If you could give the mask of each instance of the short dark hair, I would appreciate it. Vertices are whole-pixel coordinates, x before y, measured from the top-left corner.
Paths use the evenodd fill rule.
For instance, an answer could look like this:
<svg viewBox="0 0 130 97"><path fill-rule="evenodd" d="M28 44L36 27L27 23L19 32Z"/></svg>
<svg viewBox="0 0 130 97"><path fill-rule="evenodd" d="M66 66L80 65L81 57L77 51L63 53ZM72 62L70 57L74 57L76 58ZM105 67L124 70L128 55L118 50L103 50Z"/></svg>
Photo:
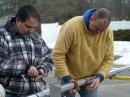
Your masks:
<svg viewBox="0 0 130 97"><path fill-rule="evenodd" d="M16 14L16 18L18 18L21 22L25 22L29 17L32 17L38 20L38 22L40 22L40 18L39 14L35 8L33 6L29 5L25 5L25 6L20 7L17 13Z"/></svg>
<svg viewBox="0 0 130 97"><path fill-rule="evenodd" d="M110 11L108 9L104 8L99 8L96 12L95 10L94 17L95 15L95 19L103 19L101 18L107 19L107 27L111 21L111 16L112 16Z"/></svg>

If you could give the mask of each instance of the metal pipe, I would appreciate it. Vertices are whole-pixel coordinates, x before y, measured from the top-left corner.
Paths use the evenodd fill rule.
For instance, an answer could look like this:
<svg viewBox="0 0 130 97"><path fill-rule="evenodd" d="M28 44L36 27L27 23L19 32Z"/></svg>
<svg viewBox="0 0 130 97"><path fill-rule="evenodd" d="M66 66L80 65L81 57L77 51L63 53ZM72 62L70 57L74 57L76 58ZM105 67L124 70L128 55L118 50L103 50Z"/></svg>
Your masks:
<svg viewBox="0 0 130 97"><path fill-rule="evenodd" d="M46 89L42 91L29 96L25 96L28 97L44 97L48 95L50 95L50 89Z"/></svg>
<svg viewBox="0 0 130 97"><path fill-rule="evenodd" d="M42 91L26 97L45 97L46 95L50 95L50 90L52 94L53 91L54 93L54 94L59 92L60 90L61 93L69 90L74 88L74 84L72 83L67 83L69 84L59 85L61 84L54 85L49 89L44 90ZM79 86L86 85L84 84L88 84L96 77L90 77L92 78L88 78L79 80L78 81ZM54 92L54 90L55 90L55 91Z"/></svg>
<svg viewBox="0 0 130 97"><path fill-rule="evenodd" d="M74 88L74 84L72 83L69 83L67 84L62 85L58 84L52 86L48 89L42 91L32 95L26 97L45 97L46 95L50 95L50 97L61 97L61 93L69 90ZM130 69L130 66L123 66L125 67L121 67L117 69L114 69L114 66L109 72L109 74L112 75L116 74L122 71ZM78 82L79 86L80 86L91 83L94 78L95 80L95 77L89 77L89 78L78 80Z"/></svg>
<svg viewBox="0 0 130 97"><path fill-rule="evenodd" d="M79 87L80 86L82 86L86 84L90 84L96 77L89 77L89 78L78 80ZM64 92L74 88L74 84L73 83L69 83L67 84L61 85L61 91Z"/></svg>

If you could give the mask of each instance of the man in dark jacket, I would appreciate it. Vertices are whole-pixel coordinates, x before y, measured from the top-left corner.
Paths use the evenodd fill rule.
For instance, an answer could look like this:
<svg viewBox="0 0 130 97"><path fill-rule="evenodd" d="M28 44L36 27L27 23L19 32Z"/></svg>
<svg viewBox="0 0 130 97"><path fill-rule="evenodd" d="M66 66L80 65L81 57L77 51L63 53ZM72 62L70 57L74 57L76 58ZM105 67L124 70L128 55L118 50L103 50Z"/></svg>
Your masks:
<svg viewBox="0 0 130 97"><path fill-rule="evenodd" d="M30 5L26 5L26 6L21 7L18 11L15 17L10 18L2 28L0 28L0 82L3 86L5 89L6 93L6 97L19 97L29 95L40 91L44 89L45 85L45 83L43 79L43 76L47 75L52 69L52 61L50 56L51 52L51 51L47 46L43 39L41 37L38 32L35 32L35 30L38 26L40 21L40 18L38 13L34 7Z"/></svg>

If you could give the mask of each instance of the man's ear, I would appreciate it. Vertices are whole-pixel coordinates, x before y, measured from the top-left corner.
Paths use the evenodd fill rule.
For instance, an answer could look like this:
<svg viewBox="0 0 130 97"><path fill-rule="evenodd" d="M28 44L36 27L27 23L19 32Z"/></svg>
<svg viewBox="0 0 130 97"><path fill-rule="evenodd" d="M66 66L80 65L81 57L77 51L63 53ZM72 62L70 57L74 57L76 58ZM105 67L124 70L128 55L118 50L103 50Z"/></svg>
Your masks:
<svg viewBox="0 0 130 97"><path fill-rule="evenodd" d="M16 22L17 22L21 21L17 18L19 17L16 17Z"/></svg>
<svg viewBox="0 0 130 97"><path fill-rule="evenodd" d="M21 23L18 21L20 21L17 17L16 20L16 24L17 24Z"/></svg>

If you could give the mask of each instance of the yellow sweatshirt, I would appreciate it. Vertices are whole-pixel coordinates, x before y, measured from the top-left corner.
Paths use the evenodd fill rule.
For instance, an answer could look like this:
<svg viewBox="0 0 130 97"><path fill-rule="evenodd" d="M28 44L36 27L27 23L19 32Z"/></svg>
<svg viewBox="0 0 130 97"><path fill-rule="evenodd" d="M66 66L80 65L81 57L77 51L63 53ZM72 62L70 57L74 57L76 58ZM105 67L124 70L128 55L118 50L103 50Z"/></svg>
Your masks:
<svg viewBox="0 0 130 97"><path fill-rule="evenodd" d="M57 39L55 47L54 47L52 55L55 67L56 67L56 75L60 77L64 77L70 75L75 79L80 79L85 77L92 76L98 73L100 73L104 75L105 78L107 74L113 63L113 33L111 29L109 28L108 28L103 32L96 35L91 34L85 26L83 21L83 17L81 16L77 16L66 22L61 28Z"/></svg>

